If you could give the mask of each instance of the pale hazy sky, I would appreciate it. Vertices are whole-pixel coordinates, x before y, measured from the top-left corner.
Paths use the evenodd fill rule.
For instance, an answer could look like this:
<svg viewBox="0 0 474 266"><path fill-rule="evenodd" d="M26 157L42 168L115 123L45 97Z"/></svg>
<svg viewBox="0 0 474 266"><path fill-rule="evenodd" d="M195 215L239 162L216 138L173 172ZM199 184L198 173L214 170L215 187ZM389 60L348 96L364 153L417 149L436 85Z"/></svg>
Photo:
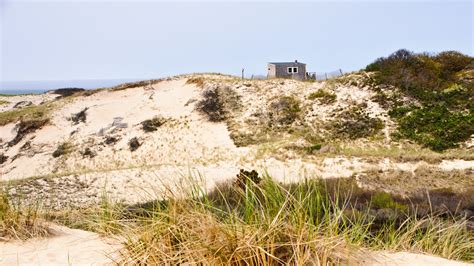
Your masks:
<svg viewBox="0 0 474 266"><path fill-rule="evenodd" d="M265 74L267 61L290 61L297 59L308 64L308 71L329 71L341 68L345 71L361 69L378 57L385 56L398 49L405 48L418 52L437 52L445 50L456 50L473 56L473 1L399 1L277 2L271 1L249 2L170 2L148 1L144 2L128 1L28 1L0 0L0 81L91 79L151 78L191 72L216 72L239 74L243 66L249 74Z"/></svg>

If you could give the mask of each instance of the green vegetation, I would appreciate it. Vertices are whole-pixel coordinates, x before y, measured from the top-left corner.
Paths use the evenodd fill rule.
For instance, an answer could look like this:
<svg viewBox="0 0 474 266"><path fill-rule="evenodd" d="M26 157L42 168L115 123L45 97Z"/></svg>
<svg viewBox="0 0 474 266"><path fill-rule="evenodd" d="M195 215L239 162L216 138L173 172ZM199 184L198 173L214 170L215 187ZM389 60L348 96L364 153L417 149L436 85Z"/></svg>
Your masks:
<svg viewBox="0 0 474 266"><path fill-rule="evenodd" d="M343 139L347 138L350 139L354 139L368 137L372 136L378 133L383 127L383 122L378 118L370 117L366 110L363 106L354 106L338 114L333 121L329 124L328 129L332 132L335 138Z"/></svg>
<svg viewBox="0 0 474 266"><path fill-rule="evenodd" d="M436 151L442 151L451 148L458 147L458 143L468 140L474 132L474 115L470 112L467 113L463 112L450 111L446 105L438 105L434 106L429 106L414 110L403 116L398 119L399 125L399 136L406 137L431 148Z"/></svg>
<svg viewBox="0 0 474 266"><path fill-rule="evenodd" d="M151 132L155 131L160 127L167 122L167 119L164 118L160 116L156 116L156 117L146 120L141 123L142 127L142 129L146 132Z"/></svg>
<svg viewBox="0 0 474 266"><path fill-rule="evenodd" d="M319 151L321 149L322 145L320 144L316 144L306 147L305 148L306 153L311 154L312 154L316 151Z"/></svg>
<svg viewBox="0 0 474 266"><path fill-rule="evenodd" d="M3 112L0 112L0 127L9 123L14 123L20 120L41 120L49 117L50 112L54 108L54 104L50 103L46 103L48 104L34 105L19 109L15 109Z"/></svg>
<svg viewBox="0 0 474 266"><path fill-rule="evenodd" d="M134 152L135 151L143 144L137 137L134 137L130 139L128 143L130 151Z"/></svg>
<svg viewBox="0 0 474 266"><path fill-rule="evenodd" d="M274 181L268 176L260 177L256 171L241 170L235 181L221 184L208 193L193 181L177 190L171 187L166 188L169 193L165 200L158 200L131 206L112 202L106 198L106 192L99 206L86 209L50 213L43 216L36 210L26 212L11 208L6 197L0 198L0 235L8 238L20 236L11 232L22 232L21 239L48 233L39 216L74 227L115 235L124 240L123 263L136 264L176 264L181 263L274 265L279 264L351 264L366 259L367 249L421 252L459 260L474 261L474 232L468 229L466 218L459 214L455 208L471 208L473 201L461 203L457 200L466 200L450 190L438 190L436 198L429 193L417 193L417 197L405 199L386 193L379 193L359 188L354 179L324 180L314 179L295 184L283 185ZM450 197L450 202L448 211L432 212L447 202L439 197Z"/></svg>
<svg viewBox="0 0 474 266"><path fill-rule="evenodd" d="M337 98L336 94L333 93L322 89L319 89L318 91L311 93L308 97L309 100L313 100L318 99L321 103L326 104L330 104L335 102Z"/></svg>
<svg viewBox="0 0 474 266"><path fill-rule="evenodd" d="M269 109L270 109L269 113L271 126L282 127L289 126L298 119L301 115L301 105L300 100L292 96L283 96L270 103Z"/></svg>
<svg viewBox="0 0 474 266"><path fill-rule="evenodd" d="M64 142L59 145L58 146L56 150L52 153L52 156L55 158L68 154L72 152L74 147L73 146L70 142Z"/></svg>
<svg viewBox="0 0 474 266"><path fill-rule="evenodd" d="M232 113L240 110L241 106L240 97L231 88L227 87L217 87L215 88L207 89L202 93L203 99L197 103L196 109L205 115L206 115L211 122L220 122L225 120L232 116ZM191 83L192 78L187 81Z"/></svg>
<svg viewBox="0 0 474 266"><path fill-rule="evenodd" d="M386 208L399 210L404 212L407 208L408 207L395 201L394 200L390 194L385 192L378 192L373 195L371 199L372 206L378 209L386 209Z"/></svg>
<svg viewBox="0 0 474 266"><path fill-rule="evenodd" d="M8 146L11 147L17 144L28 134L34 132L49 123L49 118L34 118L32 119L24 120L20 120L20 121L16 127L17 131L17 133L14 139L9 142L8 141Z"/></svg>
<svg viewBox="0 0 474 266"><path fill-rule="evenodd" d="M245 264L258 265L319 263L318 264L346 264L361 260L362 248L412 251L439 255L449 259L474 260L474 234L467 229L465 218L460 216L436 214L417 207L430 201L426 198L414 204L384 193L376 193L357 188L354 180L308 180L300 184L282 185L266 177L260 178L252 171L241 171L236 182L220 185L208 194L198 186L192 186L184 198L174 192L168 200L154 201L136 206L125 206L105 204L88 220L101 221L101 226L78 225L125 237L127 250L123 263L144 264L175 264L183 262L213 264ZM70 217L76 224L78 219ZM244 181L245 174L249 178Z"/></svg>
<svg viewBox="0 0 474 266"><path fill-rule="evenodd" d="M454 51L443 52L435 55L423 54L415 54L406 50L400 50L385 58L380 58L366 68L367 71L376 71L374 78L377 84L391 85L400 89L404 95L419 103L421 107L414 107L414 105L407 105L395 100L380 96L379 98L384 101L391 101L390 105L392 109L390 115L399 120L399 136L413 140L420 144L437 151L458 147L460 143L469 139L474 132L474 80L474 69L473 58Z"/></svg>
<svg viewBox="0 0 474 266"><path fill-rule="evenodd" d="M38 206L31 206L27 208L21 208L12 204L8 199L6 194L0 191L0 241L10 238L25 240L29 238L36 237L46 236L50 234L48 228L45 224Z"/></svg>

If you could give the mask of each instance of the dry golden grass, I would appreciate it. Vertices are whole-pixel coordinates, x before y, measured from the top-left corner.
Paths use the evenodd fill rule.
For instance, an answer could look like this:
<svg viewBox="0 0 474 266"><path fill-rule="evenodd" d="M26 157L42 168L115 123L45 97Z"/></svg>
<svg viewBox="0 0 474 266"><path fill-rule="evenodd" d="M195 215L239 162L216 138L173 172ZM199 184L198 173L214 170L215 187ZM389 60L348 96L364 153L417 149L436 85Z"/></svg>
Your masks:
<svg viewBox="0 0 474 266"><path fill-rule="evenodd" d="M15 109L3 112L0 112L0 127L9 123L14 123L20 120L40 120L48 118L56 104L50 103L44 103L46 104L34 105L19 109Z"/></svg>
<svg viewBox="0 0 474 266"><path fill-rule="evenodd" d="M41 237L50 235L51 233L42 213L39 209L39 206L30 206L26 207L16 206L10 203L6 195L0 192L0 241L6 241L12 239L17 239L24 240L35 237Z"/></svg>

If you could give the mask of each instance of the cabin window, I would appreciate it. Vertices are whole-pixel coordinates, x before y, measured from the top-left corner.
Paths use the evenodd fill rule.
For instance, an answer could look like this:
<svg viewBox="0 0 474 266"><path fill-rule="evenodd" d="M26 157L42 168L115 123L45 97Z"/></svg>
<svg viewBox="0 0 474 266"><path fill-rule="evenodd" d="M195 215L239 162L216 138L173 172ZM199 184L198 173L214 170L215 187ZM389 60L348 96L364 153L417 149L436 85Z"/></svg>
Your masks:
<svg viewBox="0 0 474 266"><path fill-rule="evenodd" d="M289 74L298 73L298 67L289 67L288 66L287 71Z"/></svg>

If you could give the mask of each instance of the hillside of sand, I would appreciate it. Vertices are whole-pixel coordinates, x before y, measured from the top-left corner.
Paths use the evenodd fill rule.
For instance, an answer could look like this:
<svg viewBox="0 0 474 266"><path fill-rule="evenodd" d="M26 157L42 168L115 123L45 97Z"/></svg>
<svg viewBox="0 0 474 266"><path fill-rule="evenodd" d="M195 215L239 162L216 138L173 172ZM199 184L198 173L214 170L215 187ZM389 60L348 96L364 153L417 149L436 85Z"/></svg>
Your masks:
<svg viewBox="0 0 474 266"><path fill-rule="evenodd" d="M17 118L0 126L1 183L9 183L8 190L13 195L29 194L28 200L42 199L44 204L58 208L63 205L89 205L97 203L104 190L114 198L131 203L145 201L147 196L186 182L190 176L197 177L208 189L216 184L233 178L240 169L255 169L261 172L265 171L273 178L286 183L311 178L356 177L362 185L383 186L372 182L377 179L408 179L416 173L421 178L425 178L432 188L452 187L461 189L472 184L473 155L471 143L467 142L459 149L442 154L436 153L412 143L392 140L390 135L395 129L395 123L387 114L387 110L374 100L376 93L364 83L364 74L348 75L345 79L313 83L290 80L244 80L224 75L202 74L174 77L162 80L132 84L64 97L53 94L2 97L8 104L2 106L3 113ZM353 112L365 116L361 123L366 123L370 134L357 138L328 141L336 122ZM41 112L46 122L35 128L21 125L30 112ZM212 104L212 91L220 95L221 113L201 109L206 100ZM286 113L285 105L298 104L296 113ZM373 121L380 121L381 127L372 134L370 126ZM315 92L331 95L330 99L313 97ZM21 101L31 102L31 106L14 108ZM145 127L147 123L158 123L151 130ZM385 187L402 192L405 188ZM413 191L417 190L416 184L408 184ZM445 176L456 176L450 180Z"/></svg>

